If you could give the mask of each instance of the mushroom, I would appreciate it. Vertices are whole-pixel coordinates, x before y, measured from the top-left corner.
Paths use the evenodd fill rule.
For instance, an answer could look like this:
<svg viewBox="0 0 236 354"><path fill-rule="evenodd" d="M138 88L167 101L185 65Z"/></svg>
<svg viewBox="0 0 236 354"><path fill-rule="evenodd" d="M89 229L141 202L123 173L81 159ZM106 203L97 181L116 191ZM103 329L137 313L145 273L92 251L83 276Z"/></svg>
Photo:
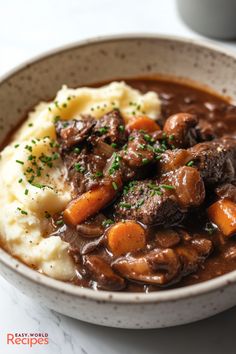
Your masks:
<svg viewBox="0 0 236 354"><path fill-rule="evenodd" d="M134 256L124 257L120 258L115 261L112 266L114 270L118 272L124 277L132 280L144 282L149 284L158 285L163 285L169 282L179 273L180 269L180 264L179 259L175 252L171 248L162 249L156 248L150 252L140 257L132 257Z"/></svg>
<svg viewBox="0 0 236 354"><path fill-rule="evenodd" d="M169 117L166 121L164 125L163 131L166 133L169 138L169 144L176 146L174 147L184 148L192 146L196 144L197 133L195 128L198 123L198 119L197 119L196 115L188 113L178 113Z"/></svg>
<svg viewBox="0 0 236 354"><path fill-rule="evenodd" d="M86 255L84 258L84 264L89 272L91 276L92 279L97 282L98 287L105 290L120 290L124 288L125 286L125 280L114 272L110 266L101 256L97 255Z"/></svg>

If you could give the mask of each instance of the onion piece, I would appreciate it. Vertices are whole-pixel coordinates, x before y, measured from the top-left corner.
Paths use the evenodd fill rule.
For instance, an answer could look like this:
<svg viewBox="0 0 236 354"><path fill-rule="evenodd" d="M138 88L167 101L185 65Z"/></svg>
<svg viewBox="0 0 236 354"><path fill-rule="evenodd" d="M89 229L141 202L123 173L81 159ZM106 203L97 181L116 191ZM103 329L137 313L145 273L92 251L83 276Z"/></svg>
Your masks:
<svg viewBox="0 0 236 354"><path fill-rule="evenodd" d="M115 150L112 146L104 142L99 140L96 145L94 149L94 153L97 155L102 156L106 158L110 158L115 151Z"/></svg>
<svg viewBox="0 0 236 354"><path fill-rule="evenodd" d="M98 215L88 222L82 223L84 224L79 224L76 226L76 230L78 231L81 236L88 238L93 238L100 237L104 232L104 227L102 226L102 222L106 219L104 215L102 214L98 214Z"/></svg>

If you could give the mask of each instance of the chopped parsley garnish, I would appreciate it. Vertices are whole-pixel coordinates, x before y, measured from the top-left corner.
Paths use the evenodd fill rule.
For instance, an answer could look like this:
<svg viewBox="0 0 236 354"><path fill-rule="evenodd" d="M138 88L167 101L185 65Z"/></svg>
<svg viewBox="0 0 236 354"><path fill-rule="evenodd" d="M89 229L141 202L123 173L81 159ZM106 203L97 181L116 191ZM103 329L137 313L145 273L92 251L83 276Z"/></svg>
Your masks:
<svg viewBox="0 0 236 354"><path fill-rule="evenodd" d="M33 155L29 155L28 158L29 161L35 160L36 158L37 157Z"/></svg>
<svg viewBox="0 0 236 354"><path fill-rule="evenodd" d="M27 195L28 195L29 191L30 190L26 189L25 190L24 194Z"/></svg>
<svg viewBox="0 0 236 354"><path fill-rule="evenodd" d="M111 146L111 147L116 148L117 148L117 144L116 143L112 143Z"/></svg>
<svg viewBox="0 0 236 354"><path fill-rule="evenodd" d="M134 189L134 187L137 183L137 181L132 181L127 184L129 185L125 185L123 191L124 196L126 194L130 191L133 191Z"/></svg>
<svg viewBox="0 0 236 354"><path fill-rule="evenodd" d="M24 162L20 160L16 160L17 163L24 165Z"/></svg>
<svg viewBox="0 0 236 354"><path fill-rule="evenodd" d="M124 125L119 125L119 127L118 128L120 132L124 132L125 129Z"/></svg>
<svg viewBox="0 0 236 354"><path fill-rule="evenodd" d="M80 163L76 163L74 166L75 170L81 173L84 173L85 171L85 167L83 167Z"/></svg>
<svg viewBox="0 0 236 354"><path fill-rule="evenodd" d="M57 160L59 158L59 154L56 152L54 152L52 156L52 160Z"/></svg>
<svg viewBox="0 0 236 354"><path fill-rule="evenodd" d="M216 228L215 227L211 222L207 222L209 223L206 223L205 230L207 232L211 235L213 234Z"/></svg>
<svg viewBox="0 0 236 354"><path fill-rule="evenodd" d="M19 146L19 144L15 144L14 147L14 148L18 148Z"/></svg>
<svg viewBox="0 0 236 354"><path fill-rule="evenodd" d="M164 139L166 139L167 136L166 132L163 132L162 137Z"/></svg>
<svg viewBox="0 0 236 354"><path fill-rule="evenodd" d="M41 162L46 163L47 163L52 160L52 157L47 156L43 154L39 157L39 158Z"/></svg>
<svg viewBox="0 0 236 354"><path fill-rule="evenodd" d="M149 159L145 158L142 159L142 164L145 165L149 163Z"/></svg>
<svg viewBox="0 0 236 354"><path fill-rule="evenodd" d="M151 194L149 195L154 196L155 194L162 195L162 193L160 189L160 186L155 184L149 183L148 186L149 189L151 189Z"/></svg>
<svg viewBox="0 0 236 354"><path fill-rule="evenodd" d="M161 144L161 147L163 152L167 150L168 148L165 141L164 140Z"/></svg>
<svg viewBox="0 0 236 354"><path fill-rule="evenodd" d="M28 182L34 186L35 187L42 189L44 186L44 185L37 183L32 183L33 181L31 183L30 179Z"/></svg>
<svg viewBox="0 0 236 354"><path fill-rule="evenodd" d="M144 139L148 142L149 142L153 143L154 141L154 139L148 134L144 134Z"/></svg>
<svg viewBox="0 0 236 354"><path fill-rule="evenodd" d="M22 209L18 207L17 210L18 210L22 213L20 214L27 215L29 214L24 210L22 210Z"/></svg>
<svg viewBox="0 0 236 354"><path fill-rule="evenodd" d="M42 176L41 175L41 171L42 169L40 166L36 171L37 178L38 177Z"/></svg>
<svg viewBox="0 0 236 354"><path fill-rule="evenodd" d="M144 150L145 150L146 146L145 144L139 144L138 147L139 149Z"/></svg>
<svg viewBox="0 0 236 354"><path fill-rule="evenodd" d="M143 205L144 203L144 199L139 199L136 204L136 207L139 207Z"/></svg>
<svg viewBox="0 0 236 354"><path fill-rule="evenodd" d="M158 190L161 188L159 186L155 184L149 183L148 186L149 188L154 190Z"/></svg>
<svg viewBox="0 0 236 354"><path fill-rule="evenodd" d="M64 221L61 219L59 220L57 220L56 223L58 226L64 225Z"/></svg>
<svg viewBox="0 0 236 354"><path fill-rule="evenodd" d="M171 190L175 189L175 187L171 185L163 184L162 185L161 183L160 188L168 189L166 190Z"/></svg>
<svg viewBox="0 0 236 354"><path fill-rule="evenodd" d="M98 130L100 134L104 134L108 132L108 127L103 127L99 129Z"/></svg>
<svg viewBox="0 0 236 354"><path fill-rule="evenodd" d="M105 228L106 227L110 225L114 224L114 221L110 219L107 219L103 221L102 224Z"/></svg>
<svg viewBox="0 0 236 354"><path fill-rule="evenodd" d="M174 133L173 135L172 133L169 137L169 140L172 141L175 139Z"/></svg>
<svg viewBox="0 0 236 354"><path fill-rule="evenodd" d="M51 186L45 185L38 183L33 183L29 181L28 182L33 186L41 189L44 188L48 188L53 189Z"/></svg>
<svg viewBox="0 0 236 354"><path fill-rule="evenodd" d="M156 195L154 194L162 195L162 193L161 189L164 189L171 190L175 189L175 187L171 185L163 184L158 185L150 183L148 185L149 189L150 189L155 192L150 194L152 195L150 196Z"/></svg>
<svg viewBox="0 0 236 354"><path fill-rule="evenodd" d="M32 175L28 181L31 185L34 180L34 176Z"/></svg>
<svg viewBox="0 0 236 354"><path fill-rule="evenodd" d="M118 190L118 186L117 186L116 182L113 181L112 184L114 190L117 191Z"/></svg>
<svg viewBox="0 0 236 354"><path fill-rule="evenodd" d="M157 147L159 148L154 148L154 152L157 153L161 153L166 152L164 151L166 150L161 147Z"/></svg>
<svg viewBox="0 0 236 354"><path fill-rule="evenodd" d="M113 161L109 170L109 174L111 175L120 168L121 155L120 157L117 153L113 153Z"/></svg>
<svg viewBox="0 0 236 354"><path fill-rule="evenodd" d="M120 205L121 207L127 209L131 209L131 204L123 202L121 202Z"/></svg>
<svg viewBox="0 0 236 354"><path fill-rule="evenodd" d="M97 177L103 177L103 173L99 171L98 170L95 174L94 172L94 176Z"/></svg>
<svg viewBox="0 0 236 354"><path fill-rule="evenodd" d="M194 165L194 161L190 160L192 161L190 161L185 165L191 167Z"/></svg>
<svg viewBox="0 0 236 354"><path fill-rule="evenodd" d="M77 154L79 154L81 150L79 147L75 147L73 151Z"/></svg>
<svg viewBox="0 0 236 354"><path fill-rule="evenodd" d="M55 116L53 119L54 123L57 123L60 119L62 117L58 116Z"/></svg>
<svg viewBox="0 0 236 354"><path fill-rule="evenodd" d="M152 152L155 152L155 148L149 144L148 143L146 147L147 149L148 150Z"/></svg>
<svg viewBox="0 0 236 354"><path fill-rule="evenodd" d="M153 190L150 191L150 195L152 198L155 194L155 191ZM162 194L161 192L160 196Z"/></svg>
<svg viewBox="0 0 236 354"><path fill-rule="evenodd" d="M33 126L33 123L29 123L28 126L31 127Z"/></svg>
<svg viewBox="0 0 236 354"><path fill-rule="evenodd" d="M21 177L18 181L18 183L22 183L23 179Z"/></svg>

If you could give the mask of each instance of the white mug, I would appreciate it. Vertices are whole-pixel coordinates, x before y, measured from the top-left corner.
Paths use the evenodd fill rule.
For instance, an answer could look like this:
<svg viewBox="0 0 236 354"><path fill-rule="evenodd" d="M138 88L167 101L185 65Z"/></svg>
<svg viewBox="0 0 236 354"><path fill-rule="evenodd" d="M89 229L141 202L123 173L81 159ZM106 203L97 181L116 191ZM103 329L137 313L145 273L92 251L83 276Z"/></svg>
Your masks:
<svg viewBox="0 0 236 354"><path fill-rule="evenodd" d="M189 27L198 32L206 36L217 38L226 39L236 39L236 0L177 0L177 7L180 15L183 20Z"/></svg>

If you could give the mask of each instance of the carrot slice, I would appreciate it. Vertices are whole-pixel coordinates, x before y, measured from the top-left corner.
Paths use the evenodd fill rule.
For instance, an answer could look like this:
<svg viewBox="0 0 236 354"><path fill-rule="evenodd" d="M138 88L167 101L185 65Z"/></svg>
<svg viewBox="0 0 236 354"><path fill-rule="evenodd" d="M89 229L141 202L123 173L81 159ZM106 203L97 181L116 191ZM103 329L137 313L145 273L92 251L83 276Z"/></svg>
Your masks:
<svg viewBox="0 0 236 354"><path fill-rule="evenodd" d="M143 227L136 222L132 221L127 221L123 222L118 222L108 230L107 238L108 242L108 246L111 251L115 256L119 256L142 248L145 246L146 242L145 231Z"/></svg>
<svg viewBox="0 0 236 354"><path fill-rule="evenodd" d="M83 194L77 198L71 201L65 210L63 215L65 222L69 224L76 225L81 223L91 216L97 213L101 209L107 205L114 197L116 193L112 185L102 185L95 189L89 191Z"/></svg>
<svg viewBox="0 0 236 354"><path fill-rule="evenodd" d="M128 131L137 130L144 130L148 132L152 132L160 130L160 128L158 124L152 119L146 116L137 116L139 117L135 118L127 124L127 127Z"/></svg>
<svg viewBox="0 0 236 354"><path fill-rule="evenodd" d="M225 236L229 237L236 233L236 204L230 200L226 199L221 199L210 206L207 211L209 217L212 222L216 224L221 231Z"/></svg>

